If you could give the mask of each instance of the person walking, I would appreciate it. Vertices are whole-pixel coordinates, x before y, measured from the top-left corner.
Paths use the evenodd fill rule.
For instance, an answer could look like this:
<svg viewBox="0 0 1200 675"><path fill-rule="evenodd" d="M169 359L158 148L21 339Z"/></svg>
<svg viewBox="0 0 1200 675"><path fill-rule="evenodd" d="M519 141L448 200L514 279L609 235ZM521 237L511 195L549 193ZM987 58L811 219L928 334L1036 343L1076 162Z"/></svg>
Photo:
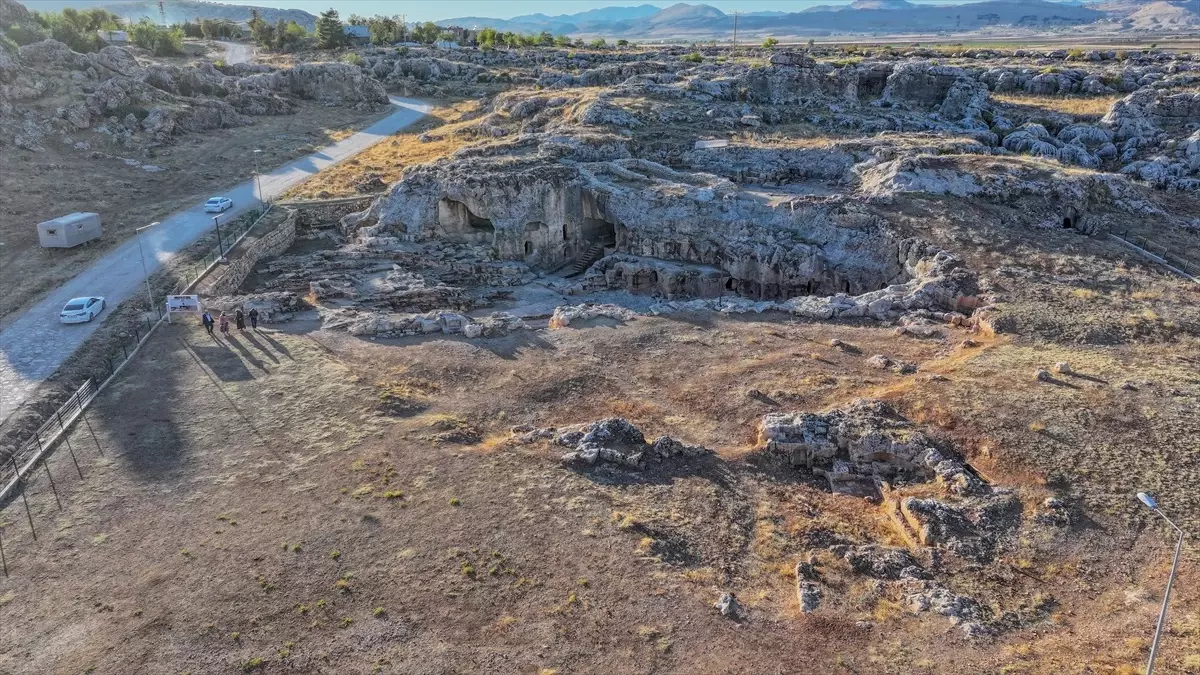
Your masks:
<svg viewBox="0 0 1200 675"><path fill-rule="evenodd" d="M257 330L257 326L259 314L258 310L256 308L252 308L248 314L252 330Z"/></svg>
<svg viewBox="0 0 1200 675"><path fill-rule="evenodd" d="M219 318L219 322L220 330L223 335L228 338L229 334L229 320L227 316L222 312Z"/></svg>
<svg viewBox="0 0 1200 675"><path fill-rule="evenodd" d="M239 307L235 312L235 320L236 326L239 331L245 331L245 317L242 310Z"/></svg>
<svg viewBox="0 0 1200 675"><path fill-rule="evenodd" d="M214 320L209 312L205 311L202 315L202 322L206 330L207 334L213 335L214 325Z"/></svg>

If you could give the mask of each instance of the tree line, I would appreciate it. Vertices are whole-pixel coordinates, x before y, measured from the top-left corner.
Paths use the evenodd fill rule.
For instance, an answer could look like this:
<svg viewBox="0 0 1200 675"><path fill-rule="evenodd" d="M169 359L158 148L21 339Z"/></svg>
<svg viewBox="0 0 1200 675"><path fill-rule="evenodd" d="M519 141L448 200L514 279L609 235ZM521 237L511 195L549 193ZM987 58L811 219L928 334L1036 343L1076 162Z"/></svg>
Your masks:
<svg viewBox="0 0 1200 675"><path fill-rule="evenodd" d="M379 46L386 46L404 42L432 44L440 40L475 46L488 50L503 46L511 48L532 47L567 46L603 48L609 45L601 38L586 42L581 39L574 40L564 35L554 35L547 31L536 34L526 34L498 31L489 27L477 30L459 29L453 31L432 22L408 24L402 15L364 17L352 13L344 24L337 10L332 8L321 13L316 22L314 34L317 49L333 49L345 46L351 42L344 29L345 25L366 27L368 43ZM278 34L278 28L273 32L265 22L255 34L255 41L266 48L278 48L271 36ZM622 47L631 44L626 40L617 40L616 45Z"/></svg>

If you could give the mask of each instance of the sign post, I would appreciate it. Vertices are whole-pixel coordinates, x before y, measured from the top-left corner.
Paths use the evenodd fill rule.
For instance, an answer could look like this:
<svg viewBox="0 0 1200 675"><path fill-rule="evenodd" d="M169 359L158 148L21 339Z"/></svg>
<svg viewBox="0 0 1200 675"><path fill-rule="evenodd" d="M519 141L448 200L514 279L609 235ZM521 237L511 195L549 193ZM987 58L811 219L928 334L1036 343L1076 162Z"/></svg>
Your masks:
<svg viewBox="0 0 1200 675"><path fill-rule="evenodd" d="M199 315L202 311L198 295L170 295L166 297L167 305L167 315L168 323L171 323L171 316L175 313L193 314Z"/></svg>

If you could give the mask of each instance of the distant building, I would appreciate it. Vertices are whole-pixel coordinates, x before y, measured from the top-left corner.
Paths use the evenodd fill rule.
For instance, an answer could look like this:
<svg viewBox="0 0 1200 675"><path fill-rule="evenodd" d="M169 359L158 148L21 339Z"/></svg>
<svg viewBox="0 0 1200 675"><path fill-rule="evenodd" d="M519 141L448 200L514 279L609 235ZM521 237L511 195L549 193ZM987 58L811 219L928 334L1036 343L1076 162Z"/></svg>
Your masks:
<svg viewBox="0 0 1200 675"><path fill-rule="evenodd" d="M111 45L121 45L128 44L128 37L126 31L122 30L98 30L97 33L100 38Z"/></svg>
<svg viewBox="0 0 1200 675"><path fill-rule="evenodd" d="M351 44L367 44L370 40L370 35L368 26L362 25L347 25L343 27L345 36Z"/></svg>

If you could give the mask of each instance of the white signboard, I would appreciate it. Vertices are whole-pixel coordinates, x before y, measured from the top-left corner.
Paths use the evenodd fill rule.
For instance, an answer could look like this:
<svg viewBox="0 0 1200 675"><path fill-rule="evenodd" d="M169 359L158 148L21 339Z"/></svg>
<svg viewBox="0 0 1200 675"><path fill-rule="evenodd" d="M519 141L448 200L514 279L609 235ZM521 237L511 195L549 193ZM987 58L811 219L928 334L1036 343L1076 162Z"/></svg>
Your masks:
<svg viewBox="0 0 1200 675"><path fill-rule="evenodd" d="M198 295L171 295L166 297L168 313L187 313L198 314L202 312Z"/></svg>

